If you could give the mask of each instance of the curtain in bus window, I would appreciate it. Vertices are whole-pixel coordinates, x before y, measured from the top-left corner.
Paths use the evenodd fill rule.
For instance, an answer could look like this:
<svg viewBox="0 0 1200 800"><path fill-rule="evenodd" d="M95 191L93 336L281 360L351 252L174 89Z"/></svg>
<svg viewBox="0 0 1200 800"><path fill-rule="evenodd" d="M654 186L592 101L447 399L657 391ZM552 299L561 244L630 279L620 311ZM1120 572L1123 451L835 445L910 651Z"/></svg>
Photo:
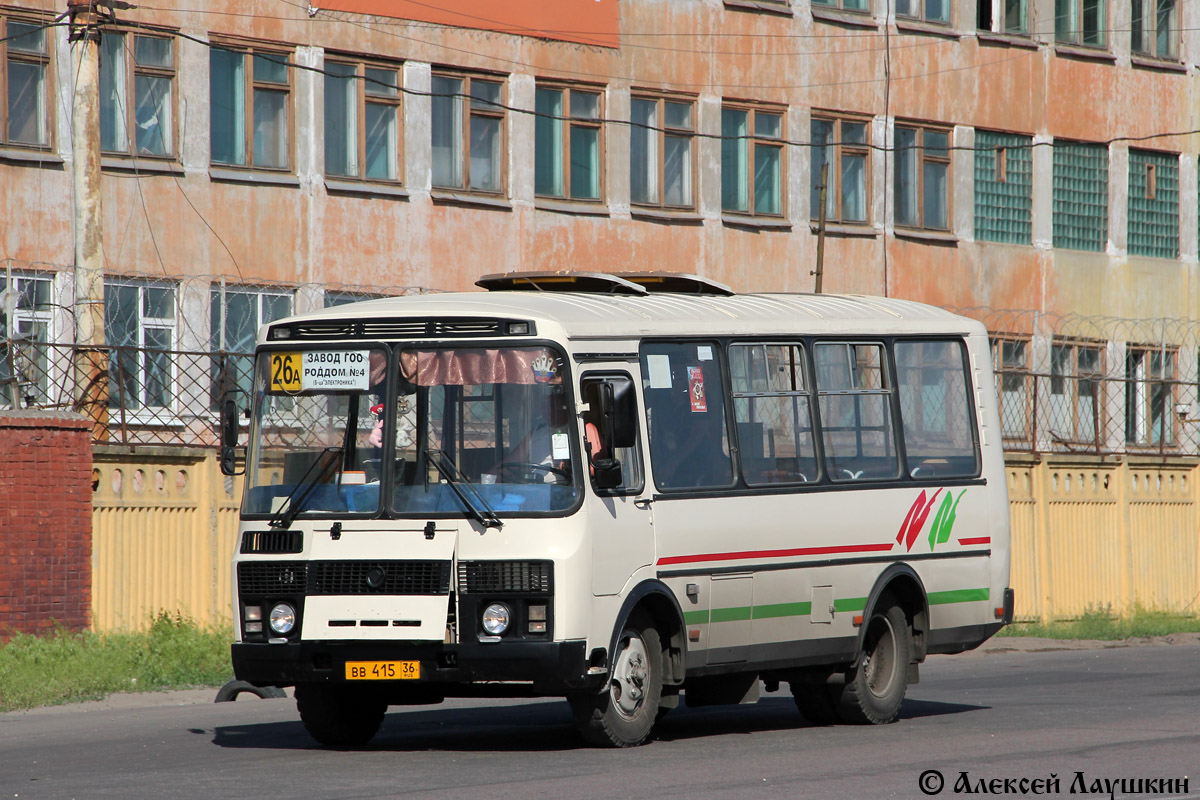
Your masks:
<svg viewBox="0 0 1200 800"><path fill-rule="evenodd" d="M908 472L915 478L973 476L978 468L962 342L955 340L940 341L896 342L895 353Z"/></svg>
<svg viewBox="0 0 1200 800"><path fill-rule="evenodd" d="M815 346L814 354L826 467L831 479L837 481L894 478L900 473L890 403L891 391L883 365L883 345L850 343L822 343Z"/></svg>
<svg viewBox="0 0 1200 800"><path fill-rule="evenodd" d="M506 349L471 349L424 351L403 351L400 357L402 374L406 380L420 386L452 385L561 383L561 372L554 354L544 348Z"/></svg>
<svg viewBox="0 0 1200 800"><path fill-rule="evenodd" d="M657 342L643 345L641 358L644 393L647 410L652 468L656 484L665 489L707 488L730 486L733 476L724 405L724 394L716 344L708 342L667 343Z"/></svg>

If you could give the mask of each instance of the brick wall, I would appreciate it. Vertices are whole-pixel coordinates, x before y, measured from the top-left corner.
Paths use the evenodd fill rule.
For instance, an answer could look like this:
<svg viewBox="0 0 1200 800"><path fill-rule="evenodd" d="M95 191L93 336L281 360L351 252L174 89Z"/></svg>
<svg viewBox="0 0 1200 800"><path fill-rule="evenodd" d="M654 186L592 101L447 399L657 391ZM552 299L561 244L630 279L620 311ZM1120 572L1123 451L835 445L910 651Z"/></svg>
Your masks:
<svg viewBox="0 0 1200 800"><path fill-rule="evenodd" d="M0 637L49 631L57 624L74 631L88 628L91 607L92 497L91 423L84 417L65 413L0 410Z"/></svg>

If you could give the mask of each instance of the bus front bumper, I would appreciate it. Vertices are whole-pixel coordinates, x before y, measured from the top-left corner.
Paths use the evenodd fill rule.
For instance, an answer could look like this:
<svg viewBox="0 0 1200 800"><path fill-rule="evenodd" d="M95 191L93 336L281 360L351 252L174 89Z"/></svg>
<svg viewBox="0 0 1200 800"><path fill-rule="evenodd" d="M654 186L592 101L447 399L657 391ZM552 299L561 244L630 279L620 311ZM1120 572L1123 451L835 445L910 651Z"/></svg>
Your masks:
<svg viewBox="0 0 1200 800"><path fill-rule="evenodd" d="M462 696L482 693L480 685L503 682L522 684L520 694L553 696L575 690L592 688L603 683L604 675L588 675L589 664L584 641L448 644L437 642L376 641L265 643L236 643L232 645L232 660L236 678L260 686L288 686L305 683L365 683L347 680L346 662L417 661L420 665L419 679L388 681L391 685L424 686L427 690L450 696Z"/></svg>

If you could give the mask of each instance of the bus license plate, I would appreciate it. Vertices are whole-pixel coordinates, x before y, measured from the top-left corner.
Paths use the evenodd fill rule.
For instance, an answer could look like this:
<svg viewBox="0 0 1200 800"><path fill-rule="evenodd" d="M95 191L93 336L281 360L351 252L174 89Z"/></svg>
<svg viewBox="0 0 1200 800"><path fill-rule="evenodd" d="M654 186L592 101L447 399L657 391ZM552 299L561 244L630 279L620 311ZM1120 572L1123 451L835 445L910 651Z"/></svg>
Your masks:
<svg viewBox="0 0 1200 800"><path fill-rule="evenodd" d="M420 678L420 661L359 661L345 663L345 679L350 680L414 680Z"/></svg>

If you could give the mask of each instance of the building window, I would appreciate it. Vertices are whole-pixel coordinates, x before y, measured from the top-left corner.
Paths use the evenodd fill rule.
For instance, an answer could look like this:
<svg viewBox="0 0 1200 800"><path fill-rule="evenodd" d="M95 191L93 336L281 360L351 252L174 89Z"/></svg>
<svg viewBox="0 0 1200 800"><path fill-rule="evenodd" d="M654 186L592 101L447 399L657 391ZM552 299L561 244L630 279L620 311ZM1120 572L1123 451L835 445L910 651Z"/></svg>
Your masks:
<svg viewBox="0 0 1200 800"><path fill-rule="evenodd" d="M1125 368L1125 394L1126 403L1125 432L1127 444L1152 446L1173 445L1176 439L1174 422L1175 366L1176 352L1170 349L1130 346L1127 350Z"/></svg>
<svg viewBox="0 0 1200 800"><path fill-rule="evenodd" d="M100 47L100 126L101 148L105 152L146 156L169 157L174 155L175 149L173 129L173 90L176 74L173 40L169 38L120 33L104 33Z"/></svg>
<svg viewBox="0 0 1200 800"><path fill-rule="evenodd" d="M949 230L949 178L950 166L949 149L950 138L948 130L943 129L897 125L895 129L895 222L897 226L941 230Z"/></svg>
<svg viewBox="0 0 1200 800"><path fill-rule="evenodd" d="M46 403L50 401L49 394L50 350L46 345L51 342L52 305L51 300L52 282L50 278L11 276L0 273L0 406L18 407L32 403Z"/></svg>
<svg viewBox="0 0 1200 800"><path fill-rule="evenodd" d="M1025 36L1029 34L1028 15L1028 0L977 0L977 26L979 30L999 32L1012 35Z"/></svg>
<svg viewBox="0 0 1200 800"><path fill-rule="evenodd" d="M950 0L896 0L896 17L906 17L931 22L948 24L950 20Z"/></svg>
<svg viewBox="0 0 1200 800"><path fill-rule="evenodd" d="M211 371L212 383L212 408L217 409L225 391L237 391L244 398L249 397L252 380L252 358L259 326L288 316L291 312L291 295L283 293L237 287L213 286L210 293L210 349L213 354Z"/></svg>
<svg viewBox="0 0 1200 800"><path fill-rule="evenodd" d="M1133 255L1173 259L1179 256L1179 161L1177 155L1130 149L1129 154L1128 218L1128 252Z"/></svg>
<svg viewBox="0 0 1200 800"><path fill-rule="evenodd" d="M694 103L690 100L634 96L631 100L630 150L630 172L631 202L640 205L689 209L694 207L692 184L694 167L693 154L693 137L695 132Z"/></svg>
<svg viewBox="0 0 1200 800"><path fill-rule="evenodd" d="M1102 48L1106 46L1106 0L1055 0L1055 34L1057 42Z"/></svg>
<svg viewBox="0 0 1200 800"><path fill-rule="evenodd" d="M7 19L0 15L4 36L0 44L0 62L6 73L0 92L4 95L0 113L0 143L21 146L46 147L50 146L50 106L48 102L49 78L49 50L46 31L38 22Z"/></svg>
<svg viewBox="0 0 1200 800"><path fill-rule="evenodd" d="M432 123L433 186L437 187L495 193L501 193L504 188L504 87L502 81L465 75L434 74L432 78Z"/></svg>
<svg viewBox="0 0 1200 800"><path fill-rule="evenodd" d="M1031 389L1032 377L1028 365L1029 342L1025 339L996 338L992 340L992 358L997 374L1000 393L1000 409L1002 435L1005 440L1031 441L1030 413L1032 393Z"/></svg>
<svg viewBox="0 0 1200 800"><path fill-rule="evenodd" d="M1105 251L1107 239L1108 209L1108 152L1105 145L1055 142L1053 149L1052 222L1054 247L1099 252Z"/></svg>
<svg viewBox="0 0 1200 800"><path fill-rule="evenodd" d="M722 207L724 211L758 215L784 216L782 177L785 171L783 141L784 137L783 114L785 109L726 104L722 109L722 154L721 159Z"/></svg>
<svg viewBox="0 0 1200 800"><path fill-rule="evenodd" d="M810 203L811 218L819 218L821 175L822 167L827 165L826 220L845 223L866 223L869 219L868 195L869 177L868 140L868 125L865 120L832 118L813 116L810 125L811 148Z"/></svg>
<svg viewBox="0 0 1200 800"><path fill-rule="evenodd" d="M868 12L869 8L867 0L812 0L812 5L817 6L826 6L832 8L839 8L847 11L864 12Z"/></svg>
<svg viewBox="0 0 1200 800"><path fill-rule="evenodd" d="M975 232L977 240L1022 244L1031 244L1032 184L1032 137L977 130L974 156L975 184Z"/></svg>
<svg viewBox="0 0 1200 800"><path fill-rule="evenodd" d="M330 176L383 181L399 181L401 104L398 71L395 67L328 60L325 65L325 173Z"/></svg>
<svg viewBox="0 0 1200 800"><path fill-rule="evenodd" d="M1131 48L1133 53L1164 59L1178 59L1179 21L1179 10L1177 0L1131 0Z"/></svg>
<svg viewBox="0 0 1200 800"><path fill-rule="evenodd" d="M1071 443L1092 443L1099 447L1101 434L1104 430L1103 409L1101 399L1101 380L1104 374L1101 345L1095 344L1055 343L1051 349L1051 366L1048 413L1050 434L1055 441Z"/></svg>
<svg viewBox="0 0 1200 800"><path fill-rule="evenodd" d="M602 129L603 113L601 92L573 88L537 87L535 97L535 193L540 196L558 197L582 200L600 200L602 196Z"/></svg>
<svg viewBox="0 0 1200 800"><path fill-rule="evenodd" d="M174 394L174 366L173 353L176 319L176 292L174 287L139 283L105 283L105 338L109 349L109 407L130 410L171 407Z"/></svg>
<svg viewBox="0 0 1200 800"><path fill-rule="evenodd" d="M291 72L288 53L255 49L236 51L214 46L210 51L210 91L211 159L213 164L283 170L290 169L289 109Z"/></svg>

